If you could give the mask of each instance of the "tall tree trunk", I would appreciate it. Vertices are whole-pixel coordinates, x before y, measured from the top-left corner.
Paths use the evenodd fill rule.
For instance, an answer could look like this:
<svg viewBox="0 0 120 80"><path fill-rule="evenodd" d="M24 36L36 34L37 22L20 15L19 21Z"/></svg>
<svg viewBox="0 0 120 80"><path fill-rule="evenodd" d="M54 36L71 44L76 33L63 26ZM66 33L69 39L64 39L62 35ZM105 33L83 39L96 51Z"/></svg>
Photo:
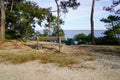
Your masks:
<svg viewBox="0 0 120 80"><path fill-rule="evenodd" d="M55 0L57 7L57 22L58 32L58 36L59 48L59 52L61 52L61 43L60 32L60 28L59 23L60 25L60 18L59 20L60 16L60 12L59 5L57 1L58 0Z"/></svg>
<svg viewBox="0 0 120 80"><path fill-rule="evenodd" d="M91 14L90 18L91 28L91 37L92 45L96 44L95 43L94 38L94 19L93 21L94 16L94 12L95 0L93 0L92 3Z"/></svg>
<svg viewBox="0 0 120 80"><path fill-rule="evenodd" d="M5 13L4 0L0 0L1 12L1 23L0 34L0 38L3 42L5 39L5 20L6 16L5 18Z"/></svg>
<svg viewBox="0 0 120 80"><path fill-rule="evenodd" d="M116 32L114 28L114 21L110 22L112 23L112 29L114 36L115 40L117 37L116 36Z"/></svg>
<svg viewBox="0 0 120 80"><path fill-rule="evenodd" d="M49 24L48 22L49 33L48 33L50 37L50 33L51 31L50 32L51 24L50 20L51 22L51 20L49 15Z"/></svg>

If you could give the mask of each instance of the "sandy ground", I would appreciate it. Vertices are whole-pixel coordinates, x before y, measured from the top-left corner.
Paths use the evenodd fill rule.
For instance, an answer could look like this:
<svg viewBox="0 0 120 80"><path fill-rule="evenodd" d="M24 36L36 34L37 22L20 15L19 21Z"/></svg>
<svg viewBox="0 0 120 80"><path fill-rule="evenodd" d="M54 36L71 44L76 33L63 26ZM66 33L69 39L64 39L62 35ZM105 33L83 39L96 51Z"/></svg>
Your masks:
<svg viewBox="0 0 120 80"><path fill-rule="evenodd" d="M79 64L73 66L72 68L64 67L63 68L59 67L55 64L49 64L51 63L46 64L42 64L38 61L34 61L21 64L14 65L9 63L1 63L0 66L0 80L120 80L120 57L112 56L108 56L104 55L101 59L97 59L93 61L86 61ZM103 55L99 55L99 56L103 56Z"/></svg>
<svg viewBox="0 0 120 80"><path fill-rule="evenodd" d="M97 57L98 58L92 61L84 61L77 64L70 68L66 67L58 67L57 64L53 63L43 64L39 61L33 61L25 63L14 65L15 64L5 63L0 63L0 80L120 80L120 57L116 56L107 55L101 54L97 54ZM84 52L84 49L79 49L79 50L75 47L67 47L67 49L65 49L66 46L62 48L63 51L68 52L74 52L75 49L75 53L80 51L83 52ZM94 53L95 54L96 56L96 53Z"/></svg>

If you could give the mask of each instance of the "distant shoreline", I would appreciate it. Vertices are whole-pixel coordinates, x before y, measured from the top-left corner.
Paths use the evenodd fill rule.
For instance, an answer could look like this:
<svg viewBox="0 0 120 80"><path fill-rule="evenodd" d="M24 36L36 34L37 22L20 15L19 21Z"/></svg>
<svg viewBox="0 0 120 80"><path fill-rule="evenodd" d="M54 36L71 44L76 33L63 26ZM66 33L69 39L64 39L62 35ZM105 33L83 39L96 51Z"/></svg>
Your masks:
<svg viewBox="0 0 120 80"><path fill-rule="evenodd" d="M76 34L84 33L85 35L89 35L91 32L91 30L64 30L65 35L65 39L69 38L73 38ZM106 30L94 30L95 36L96 37L103 37L104 36L103 32ZM43 30L36 30L37 33L37 31L43 34Z"/></svg>
<svg viewBox="0 0 120 80"><path fill-rule="evenodd" d="M64 30L65 34L65 38L67 39L68 38L72 38L77 34L85 33L83 34L88 35L91 33L91 30ZM105 30L96 30L94 31L95 37L103 37L105 35L103 34Z"/></svg>

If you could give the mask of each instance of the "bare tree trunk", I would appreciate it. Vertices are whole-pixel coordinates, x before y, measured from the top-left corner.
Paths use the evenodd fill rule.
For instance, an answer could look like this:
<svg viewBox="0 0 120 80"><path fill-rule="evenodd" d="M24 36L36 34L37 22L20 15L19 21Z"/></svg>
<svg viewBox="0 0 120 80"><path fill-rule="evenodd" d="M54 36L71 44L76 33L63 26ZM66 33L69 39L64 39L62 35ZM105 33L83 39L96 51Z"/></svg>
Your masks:
<svg viewBox="0 0 120 80"><path fill-rule="evenodd" d="M114 24L112 20L111 24L112 22L112 29L114 36L115 40L117 37L116 36L116 32L114 28Z"/></svg>
<svg viewBox="0 0 120 80"><path fill-rule="evenodd" d="M91 37L92 45L96 44L95 43L94 38L94 22L93 18L94 16L94 12L95 0L93 0L92 3L91 14L90 18L91 28Z"/></svg>
<svg viewBox="0 0 120 80"><path fill-rule="evenodd" d="M29 24L25 25L25 41L27 41L29 36Z"/></svg>
<svg viewBox="0 0 120 80"><path fill-rule="evenodd" d="M4 0L0 0L1 12L1 23L0 34L0 38L3 42L5 39L5 20L6 16L5 18L5 13Z"/></svg>
<svg viewBox="0 0 120 80"><path fill-rule="evenodd" d="M49 37L50 35L51 30L50 32L51 25L50 27L50 20L48 25L49 29Z"/></svg>
<svg viewBox="0 0 120 80"><path fill-rule="evenodd" d="M37 35L37 50L39 50L39 37Z"/></svg>
<svg viewBox="0 0 120 80"><path fill-rule="evenodd" d="M59 17L60 19L60 12L59 5L57 1L58 0L55 0L57 7L57 22L58 32L58 36L59 48L59 52L61 52L61 44L60 31L60 25L59 27L60 22Z"/></svg>
<svg viewBox="0 0 120 80"><path fill-rule="evenodd" d="M14 3L14 0L12 0L12 2L10 12L12 12Z"/></svg>

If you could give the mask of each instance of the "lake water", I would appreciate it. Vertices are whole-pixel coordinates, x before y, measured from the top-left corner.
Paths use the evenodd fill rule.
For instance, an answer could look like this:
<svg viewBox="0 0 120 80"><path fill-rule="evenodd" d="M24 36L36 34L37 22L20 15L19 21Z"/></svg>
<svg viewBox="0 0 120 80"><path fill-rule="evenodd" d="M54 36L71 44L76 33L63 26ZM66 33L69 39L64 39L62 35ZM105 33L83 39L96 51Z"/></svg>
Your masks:
<svg viewBox="0 0 120 80"><path fill-rule="evenodd" d="M83 33L87 35L88 35L92 32L89 30L64 30L66 40L68 38L72 38L77 34ZM96 30L94 31L95 37L101 37L105 35L103 34L105 30ZM37 32L43 33L43 31L41 30Z"/></svg>
<svg viewBox="0 0 120 80"><path fill-rule="evenodd" d="M64 30L65 34L65 38L67 39L68 38L73 38L74 36L75 35L80 33L84 33L84 34L88 35L92 32L89 30ZM96 30L94 31L95 37L101 37L105 35L103 34L105 30Z"/></svg>

